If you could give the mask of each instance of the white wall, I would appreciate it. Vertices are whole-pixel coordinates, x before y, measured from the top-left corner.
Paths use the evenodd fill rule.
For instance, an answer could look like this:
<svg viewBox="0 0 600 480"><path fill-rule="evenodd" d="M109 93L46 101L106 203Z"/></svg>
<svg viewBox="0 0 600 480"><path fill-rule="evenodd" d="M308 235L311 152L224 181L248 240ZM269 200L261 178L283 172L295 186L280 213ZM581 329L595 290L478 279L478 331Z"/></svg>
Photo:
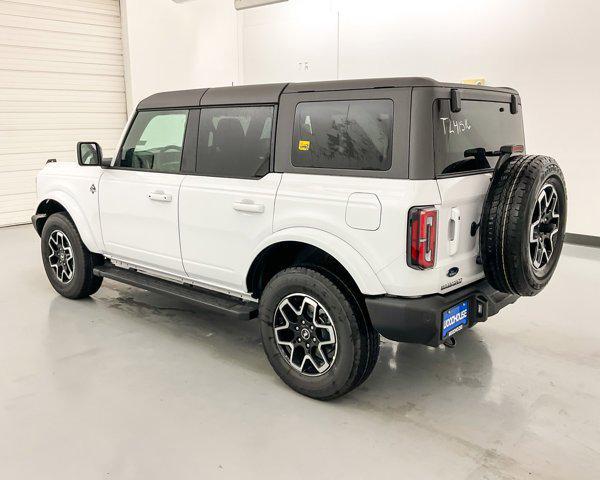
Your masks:
<svg viewBox="0 0 600 480"><path fill-rule="evenodd" d="M241 53L242 77L243 83L296 82L319 80L336 79L338 75L338 36L337 9L327 0L304 0L278 4L251 9L241 12L240 26L243 49Z"/></svg>
<svg viewBox="0 0 600 480"><path fill-rule="evenodd" d="M127 72L128 102L129 112L142 98L160 91L228 85L238 82L237 14L233 7L233 0L200 0L189 3L176 3L171 0L121 0L126 60L129 67Z"/></svg>
<svg viewBox="0 0 600 480"><path fill-rule="evenodd" d="M344 78L423 75L446 81L459 82L467 78L484 77L489 84L515 87L522 95L528 151L556 156L566 174L569 199L569 232L600 235L600 190L597 186L600 175L599 141L600 119L596 112L600 102L600 36L597 25L600 14L600 2L593 0L431 0L416 2L392 0L295 0L236 13L231 0L199 0L177 5L170 0L123 0L126 10L131 66L131 97L134 101L157 90L231 84Z"/></svg>
<svg viewBox="0 0 600 480"><path fill-rule="evenodd" d="M472 0L433 0L417 2L386 0L290 0L289 2L247 11L243 15L243 81L248 83L274 81L396 76L429 76L442 81L460 82L465 79L484 77L490 85L513 86L522 94L528 152L552 155L558 159L566 175L569 199L568 231L600 236L600 189L597 185L600 177L600 117L596 114L600 101L600 37L597 23L600 16L600 2L593 0L490 0L485 2ZM309 71L298 71L297 65L309 62Z"/></svg>

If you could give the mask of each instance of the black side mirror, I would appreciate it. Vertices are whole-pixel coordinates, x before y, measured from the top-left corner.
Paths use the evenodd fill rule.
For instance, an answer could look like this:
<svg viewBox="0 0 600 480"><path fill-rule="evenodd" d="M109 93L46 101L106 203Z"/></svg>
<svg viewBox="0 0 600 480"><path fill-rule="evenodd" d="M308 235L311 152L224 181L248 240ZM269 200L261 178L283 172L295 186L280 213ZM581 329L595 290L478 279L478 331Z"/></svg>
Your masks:
<svg viewBox="0 0 600 480"><path fill-rule="evenodd" d="M84 166L97 166L101 165L102 159L102 150L99 144L95 142L78 142L77 147L77 151L78 161L79 165Z"/></svg>

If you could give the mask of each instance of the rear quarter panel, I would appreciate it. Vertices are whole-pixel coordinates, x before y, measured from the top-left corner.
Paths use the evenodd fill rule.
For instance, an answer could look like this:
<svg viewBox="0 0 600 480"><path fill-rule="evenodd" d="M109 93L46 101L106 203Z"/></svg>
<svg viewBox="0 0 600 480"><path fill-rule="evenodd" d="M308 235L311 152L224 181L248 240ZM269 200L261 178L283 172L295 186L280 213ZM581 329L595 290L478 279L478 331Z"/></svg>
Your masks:
<svg viewBox="0 0 600 480"><path fill-rule="evenodd" d="M416 205L436 205L440 203L439 191L435 180L417 181L401 179L370 178L324 175L284 173L276 199L273 227L274 231L297 227L306 227L325 231L343 240L361 255L376 274L388 294L406 296L433 293L440 287L437 273L433 271L419 271L409 268L406 261L408 209ZM377 198L381 206L379 213L374 210L372 201L359 214L369 225L369 229L349 225L347 218L354 218L347 213L353 209L361 209L361 205L350 201L355 193L370 194L358 198ZM372 223L365 217L374 216ZM379 222L374 221L378 215Z"/></svg>

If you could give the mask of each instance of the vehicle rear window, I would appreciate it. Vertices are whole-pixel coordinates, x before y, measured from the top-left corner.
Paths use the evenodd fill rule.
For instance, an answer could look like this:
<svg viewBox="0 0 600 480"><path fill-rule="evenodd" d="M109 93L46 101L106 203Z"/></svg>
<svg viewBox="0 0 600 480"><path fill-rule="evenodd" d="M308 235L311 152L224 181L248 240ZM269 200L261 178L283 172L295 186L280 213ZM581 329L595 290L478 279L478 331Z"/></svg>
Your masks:
<svg viewBox="0 0 600 480"><path fill-rule="evenodd" d="M322 102L304 102L297 105L295 117L292 151L292 164L297 167L307 167L337 169L370 170L388 170L391 166L392 127L393 117L393 100L377 100L330 101Z"/></svg>
<svg viewBox="0 0 600 480"><path fill-rule="evenodd" d="M515 114L511 114L509 103L483 101L461 100L461 111L456 113L450 112L450 99L438 99L434 105L434 131L436 171L437 175L464 173L494 168L499 157L483 153L497 151L504 145L524 145L524 137L521 110Z"/></svg>

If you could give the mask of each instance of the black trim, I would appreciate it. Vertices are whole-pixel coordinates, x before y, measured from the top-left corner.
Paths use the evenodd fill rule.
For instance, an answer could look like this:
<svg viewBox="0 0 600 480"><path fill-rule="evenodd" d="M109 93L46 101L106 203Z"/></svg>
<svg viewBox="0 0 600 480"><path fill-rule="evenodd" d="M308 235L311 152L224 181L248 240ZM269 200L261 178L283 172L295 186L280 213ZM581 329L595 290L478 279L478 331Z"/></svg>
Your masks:
<svg viewBox="0 0 600 480"><path fill-rule="evenodd" d="M497 291L485 279L444 295L438 294L415 298L394 297L390 296L366 297L365 300L371 321L375 329L386 338L397 341L435 346L442 344L441 332L442 312L465 300L469 302L469 314L470 322L468 328L498 313L504 307L515 302L520 296L513 294L508 294Z"/></svg>
<svg viewBox="0 0 600 480"><path fill-rule="evenodd" d="M250 302L221 293L189 285L176 283L171 281L141 273L135 270L117 267L109 264L93 268L94 275L110 279L150 291L166 294L194 304L207 309L232 316L240 320L249 320L256 317L258 313L258 303Z"/></svg>
<svg viewBox="0 0 600 480"><path fill-rule="evenodd" d="M468 90L501 91L507 93L516 92L513 89L505 87L494 87L464 84L447 83L439 82L431 78L425 77L397 77L393 78L381 78L359 79L340 80L297 83L291 83L285 88L284 93L304 93L334 91L362 90L367 89L412 87L430 87L459 88L462 90Z"/></svg>
<svg viewBox="0 0 600 480"><path fill-rule="evenodd" d="M41 236L42 228L44 222L47 217L47 213L42 213L40 214L36 214L31 217L31 222L33 226L37 233Z"/></svg>
<svg viewBox="0 0 600 480"><path fill-rule="evenodd" d="M262 84L238 86L222 87L212 88L208 89L201 99L200 104L201 107L210 106L230 106L254 104L273 104L277 103L280 95L288 84L286 83L278 83L276 84Z"/></svg>
<svg viewBox="0 0 600 480"><path fill-rule="evenodd" d="M195 172L197 164L197 148L200 111L199 107L193 109L189 109L185 132L180 170L179 174L192 174Z"/></svg>
<svg viewBox="0 0 600 480"><path fill-rule="evenodd" d="M571 244L591 247L600 248L600 237L596 236L582 234L572 233L566 233L564 242Z"/></svg>
<svg viewBox="0 0 600 480"><path fill-rule="evenodd" d="M488 173L492 173L496 170L493 168L484 168L486 169L473 170L462 172L456 172L452 173L440 174L436 175L435 179L440 179L460 177L476 175L484 174Z"/></svg>
<svg viewBox="0 0 600 480"><path fill-rule="evenodd" d="M279 120L279 104L274 104L273 107L273 113L271 131L271 138L270 153L268 173L274 172L275 154L277 124Z"/></svg>

